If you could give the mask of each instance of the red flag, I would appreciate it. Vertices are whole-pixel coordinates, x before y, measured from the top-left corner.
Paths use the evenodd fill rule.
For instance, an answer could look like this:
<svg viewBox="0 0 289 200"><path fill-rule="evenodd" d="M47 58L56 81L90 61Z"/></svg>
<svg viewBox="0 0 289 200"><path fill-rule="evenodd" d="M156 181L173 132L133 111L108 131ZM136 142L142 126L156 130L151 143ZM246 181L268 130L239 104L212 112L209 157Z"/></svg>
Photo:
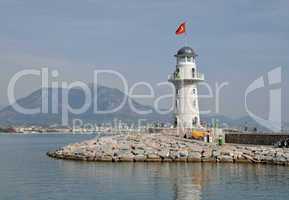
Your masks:
<svg viewBox="0 0 289 200"><path fill-rule="evenodd" d="M186 26L184 21L178 28L175 33L177 34L175 35L179 35L182 34L186 32Z"/></svg>

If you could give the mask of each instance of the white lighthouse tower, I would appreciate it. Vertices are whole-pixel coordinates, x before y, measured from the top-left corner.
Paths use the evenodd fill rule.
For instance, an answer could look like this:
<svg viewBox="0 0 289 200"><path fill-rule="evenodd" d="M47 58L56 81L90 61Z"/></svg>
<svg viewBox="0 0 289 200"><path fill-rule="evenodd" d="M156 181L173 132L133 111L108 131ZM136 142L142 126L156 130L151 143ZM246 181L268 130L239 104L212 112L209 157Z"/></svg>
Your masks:
<svg viewBox="0 0 289 200"><path fill-rule="evenodd" d="M174 111L174 126L181 128L195 128L200 127L200 122L198 100L198 96L197 83L204 80L204 75L199 73L196 66L196 59L197 55L193 49L189 47L184 47L179 50L175 56L177 61L176 65L176 69L174 73L169 76L169 81L175 85L176 91Z"/></svg>

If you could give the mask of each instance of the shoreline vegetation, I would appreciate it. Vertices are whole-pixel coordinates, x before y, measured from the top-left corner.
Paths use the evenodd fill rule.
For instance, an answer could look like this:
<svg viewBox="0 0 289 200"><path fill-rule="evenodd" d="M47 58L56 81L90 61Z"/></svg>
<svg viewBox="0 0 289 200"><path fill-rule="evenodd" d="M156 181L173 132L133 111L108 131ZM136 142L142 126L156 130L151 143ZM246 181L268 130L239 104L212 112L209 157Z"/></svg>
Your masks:
<svg viewBox="0 0 289 200"><path fill-rule="evenodd" d="M250 145L226 144L220 146L215 144L190 139L186 139L172 135L161 133L155 133L153 134L139 134L119 135L105 136L84 141L79 143L71 144L53 151L47 152L47 155L52 158L59 159L84 161L107 162L209 162L242 163L252 163L284 165L289 165L289 149L283 148L275 148L272 146Z"/></svg>

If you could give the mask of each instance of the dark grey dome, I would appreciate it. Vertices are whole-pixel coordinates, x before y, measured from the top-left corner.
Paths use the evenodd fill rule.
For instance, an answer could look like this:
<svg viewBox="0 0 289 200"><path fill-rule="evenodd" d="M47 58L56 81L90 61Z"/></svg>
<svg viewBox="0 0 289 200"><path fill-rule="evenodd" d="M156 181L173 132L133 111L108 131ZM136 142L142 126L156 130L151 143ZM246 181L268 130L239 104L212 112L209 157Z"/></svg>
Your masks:
<svg viewBox="0 0 289 200"><path fill-rule="evenodd" d="M176 56L189 56L196 57L197 55L193 49L190 47L187 46L183 47L179 50L178 51Z"/></svg>

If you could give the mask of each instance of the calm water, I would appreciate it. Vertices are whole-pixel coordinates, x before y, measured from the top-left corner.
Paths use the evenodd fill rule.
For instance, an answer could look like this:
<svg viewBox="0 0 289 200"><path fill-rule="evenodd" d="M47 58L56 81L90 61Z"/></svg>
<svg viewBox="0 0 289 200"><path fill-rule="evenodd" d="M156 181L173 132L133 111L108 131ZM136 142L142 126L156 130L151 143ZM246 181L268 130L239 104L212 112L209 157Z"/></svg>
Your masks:
<svg viewBox="0 0 289 200"><path fill-rule="evenodd" d="M289 199L289 168L281 166L256 166L244 164L187 164L181 163L171 164L167 163L163 164L151 163L91 163L57 160L53 160L44 155L47 151L66 144L87 139L95 136L75 135L28 135L24 136L18 135L9 135L0 134L0 200L4 200L8 199L15 200L52 200L56 199L63 200L112 199L124 200L131 199L159 199L163 200L178 199L190 199L217 200L232 199L236 200L251 199L266 199L270 200L275 199Z"/></svg>

